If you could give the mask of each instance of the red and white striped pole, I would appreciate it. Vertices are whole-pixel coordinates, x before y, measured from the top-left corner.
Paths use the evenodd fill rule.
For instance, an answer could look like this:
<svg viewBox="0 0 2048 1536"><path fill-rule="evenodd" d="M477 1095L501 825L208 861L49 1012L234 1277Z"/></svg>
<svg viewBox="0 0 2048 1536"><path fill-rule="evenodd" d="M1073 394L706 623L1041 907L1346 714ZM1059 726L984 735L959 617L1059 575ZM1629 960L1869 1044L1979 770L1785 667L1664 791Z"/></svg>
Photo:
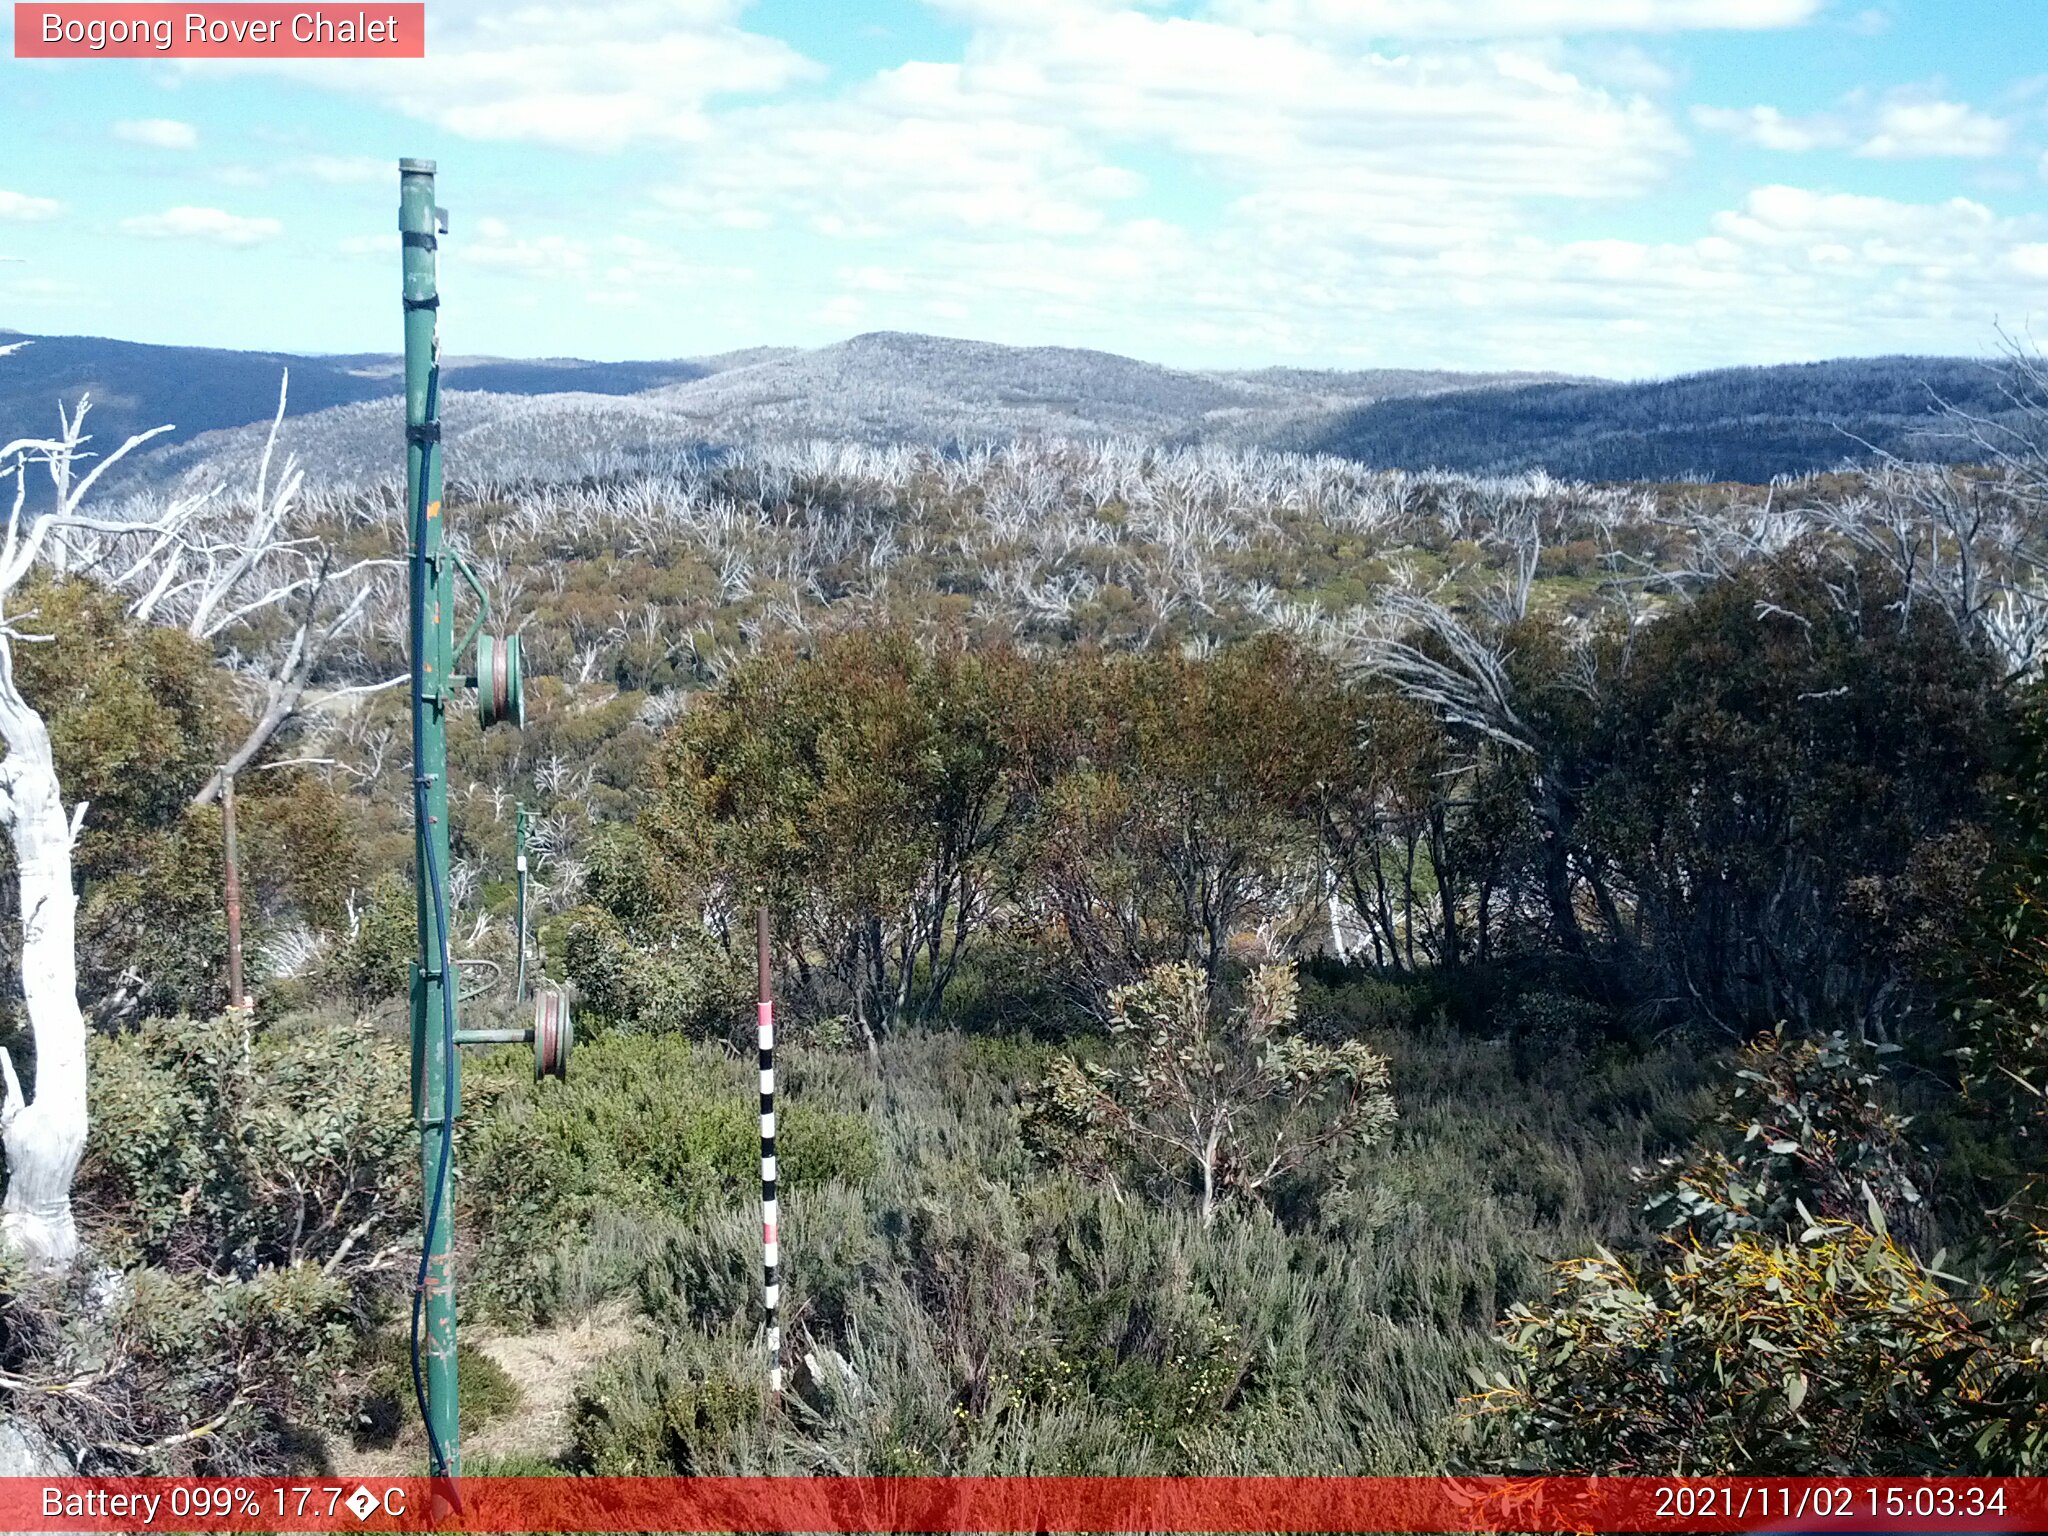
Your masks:
<svg viewBox="0 0 2048 1536"><path fill-rule="evenodd" d="M779 1247L774 1095L774 1014L770 966L770 912L764 905L758 913L758 1030L761 1143L762 1216L767 1375L771 1401L779 1402L782 1389L782 1370L779 1319Z"/></svg>

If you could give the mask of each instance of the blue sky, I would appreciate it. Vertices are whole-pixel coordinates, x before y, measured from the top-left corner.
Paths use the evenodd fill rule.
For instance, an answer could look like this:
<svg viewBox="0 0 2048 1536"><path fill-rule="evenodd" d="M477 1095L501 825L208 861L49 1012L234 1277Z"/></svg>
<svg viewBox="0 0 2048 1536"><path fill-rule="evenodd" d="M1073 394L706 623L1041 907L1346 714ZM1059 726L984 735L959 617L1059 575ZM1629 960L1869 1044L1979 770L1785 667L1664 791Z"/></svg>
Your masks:
<svg viewBox="0 0 2048 1536"><path fill-rule="evenodd" d="M179 343L318 351L390 351L398 341L395 159L435 157L454 224L443 254L444 345L465 353L664 358L902 328L1017 343L1095 346L1181 365L1541 367L1634 377L1728 364L1885 352L1993 352L2004 329L2048 334L2048 7L2037 0L763 0L646 0L588 4L429 0L425 62L0 61L0 259L0 327Z"/></svg>

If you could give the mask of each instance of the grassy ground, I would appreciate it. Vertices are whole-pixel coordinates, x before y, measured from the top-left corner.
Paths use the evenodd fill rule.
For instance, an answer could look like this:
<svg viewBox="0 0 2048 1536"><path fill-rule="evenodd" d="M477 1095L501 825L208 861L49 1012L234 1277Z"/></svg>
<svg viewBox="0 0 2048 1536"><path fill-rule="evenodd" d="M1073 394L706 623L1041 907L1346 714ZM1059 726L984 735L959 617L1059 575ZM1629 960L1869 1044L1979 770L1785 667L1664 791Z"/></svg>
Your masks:
<svg viewBox="0 0 2048 1536"><path fill-rule="evenodd" d="M892 1041L881 1053L786 1051L784 1148L784 1307L791 1390L774 1428L764 1428L750 1066L719 1047L638 1035L593 1040L570 1087L479 1073L480 1109L466 1154L470 1294L500 1321L496 1357L529 1402L560 1403L555 1448L521 1442L516 1453L596 1472L1420 1472L1457 1460L1456 1403L1504 1305L1548 1290L1548 1263L1633 1235L1635 1171L1683 1137L1698 1112L1695 1063L1678 1051L1532 1054L1440 1025L1369 1033L1391 1060L1401 1119L1394 1133L1274 1219L1262 1211L1229 1212L1206 1230L1185 1209L1131 1192L1086 1186L1033 1160L1019 1137L1016 1099L1055 1047L1026 1039L946 1031ZM537 1328L544 1340L584 1331L575 1356L514 1341Z"/></svg>

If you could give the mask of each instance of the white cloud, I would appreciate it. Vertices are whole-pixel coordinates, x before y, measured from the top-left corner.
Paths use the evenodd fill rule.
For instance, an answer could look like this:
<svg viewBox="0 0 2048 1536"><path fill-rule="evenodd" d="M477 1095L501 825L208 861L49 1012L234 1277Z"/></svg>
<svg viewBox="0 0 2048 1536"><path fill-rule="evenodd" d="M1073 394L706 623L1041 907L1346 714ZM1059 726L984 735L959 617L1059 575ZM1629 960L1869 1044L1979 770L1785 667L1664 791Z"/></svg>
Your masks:
<svg viewBox="0 0 2048 1536"><path fill-rule="evenodd" d="M46 303L59 303L97 313L106 311L109 307L103 292L78 283L45 277L30 276L10 277L0 284L0 293L9 298Z"/></svg>
<svg viewBox="0 0 2048 1536"><path fill-rule="evenodd" d="M113 136L125 142L163 149L184 150L196 147L199 137L197 130L192 124L172 119L151 118L116 121L112 126Z"/></svg>
<svg viewBox="0 0 2048 1536"><path fill-rule="evenodd" d="M462 242L458 249L451 241L449 266L451 271L463 263L532 275L582 273L591 260L584 244L563 235L549 235L519 239L513 238L500 221L480 221L477 238Z"/></svg>
<svg viewBox="0 0 2048 1536"><path fill-rule="evenodd" d="M2011 138L2011 125L1967 105L1936 98L1910 87L1873 100L1868 93L1853 93L1835 111L1794 118L1767 104L1741 110L1697 105L1691 115L1698 126L1772 150L1797 153L1821 149L1851 149L1859 157L1881 159L1924 158L1982 158L2002 153Z"/></svg>
<svg viewBox="0 0 2048 1536"><path fill-rule="evenodd" d="M1973 350L2039 292L2048 217L2006 218L1982 201L1851 197L1790 185L1760 187L1713 215L1667 214L1662 239L1593 237L1619 206L1636 226L1664 210L1629 203L1666 186L1692 150L1671 112L1673 48L1620 35L1696 26L1791 26L1816 18L1818 0L926 0L965 24L966 46L943 60L902 63L851 84L791 91L821 73L783 43L742 31L742 0L635 0L587 6L436 0L431 47L443 91L420 93L414 65L251 65L371 98L460 134L589 149L654 148L621 172L660 178L650 200L607 228L580 221L579 173L536 155L533 198L480 196L443 258L509 311L561 306L566 272L573 303L695 314L775 340L807 327L901 326L1191 359L1549 367L1627 373L1874 350ZM1700 109L1698 127L1786 151L1962 153L1994 120L1928 86L1857 93L1811 115L1766 106ZM336 158L326 174L282 150L271 175L367 184L391 174L386 162ZM391 236L369 233L328 248L388 261Z"/></svg>
<svg viewBox="0 0 2048 1536"><path fill-rule="evenodd" d="M1237 218L1287 238L1290 224L1340 225L1357 237L1396 246L1456 242L1513 220L1513 209L1531 198L1622 198L1656 184L1686 145L1652 100L1591 85L1534 50L1453 48L1388 55L1077 0L1058 0L1053 19L1035 7L977 29L960 64L910 64L885 72L835 102L756 108L728 116L663 201L709 224L796 222L840 238L958 229L1081 236L1101 228L1143 184L1119 163L1124 149L1192 157Z"/></svg>
<svg viewBox="0 0 2048 1536"><path fill-rule="evenodd" d="M419 64L401 61L206 61L212 71L263 71L381 100L385 106L467 138L533 143L580 150L611 151L639 142L699 141L708 133L707 103L716 97L768 94L823 71L781 40L745 31L738 24L744 0L609 0L572 4L552 0L506 5L497 0L438 0L429 10L431 82L423 82Z"/></svg>
<svg viewBox="0 0 2048 1536"><path fill-rule="evenodd" d="M1508 228L1481 232L1458 244L1398 246L1359 239L1342 225L1298 225L1287 240L1249 219L1203 234L1152 219L1112 223L1083 241L1031 235L998 242L954 236L891 249L885 281L842 267L830 293L856 293L867 302L865 325L909 325L947 304L949 329L1011 341L1092 345L1150 355L1386 365L1517 366L1642 376L1734 362L1792 360L1892 348L1907 351L1980 351L1993 341L1995 317L2037 286L2048 221L2003 218L1970 199L1914 203L1780 186L1760 188L1689 235L1667 240L1554 240Z"/></svg>
<svg viewBox="0 0 2048 1536"><path fill-rule="evenodd" d="M1217 0L1212 10L1219 18L1257 29L1356 37L1458 37L1541 36L1590 32L1653 32L1774 29L1800 25L1816 17L1825 0Z"/></svg>
<svg viewBox="0 0 2048 1536"><path fill-rule="evenodd" d="M1126 12L1091 28L1068 27L1039 38L1000 41L970 58L970 78L978 87L1047 110L1072 113L1102 131L1168 145L1263 190L1307 194L1332 188L1373 199L1384 216L1396 196L1433 192L1423 206L1554 196L1605 198L1635 192L1656 181L1684 145L1666 117L1650 100L1594 88L1537 54L1509 49L1363 53L1214 25L1145 18Z"/></svg>
<svg viewBox="0 0 2048 1536"><path fill-rule="evenodd" d="M1100 228L1110 206L1142 189L1142 180L1106 160L1060 119L1019 110L1016 103L970 89L958 65L912 64L885 73L840 101L801 109L774 108L739 114L699 155L694 176L662 194L665 205L707 222L733 227L765 227L781 221L798 222L828 237L863 238L957 227L975 231L1083 235Z"/></svg>
<svg viewBox="0 0 2048 1536"><path fill-rule="evenodd" d="M2028 281L2015 249L2048 239L2044 221L2007 219L1969 198L1915 203L1768 186L1666 240L1550 238L1547 207L1635 198L1662 185L1688 151L1648 76L1639 90L1589 74L1555 45L1421 43L1400 53L1179 17L1113 0L1048 0L1050 10L947 0L976 26L958 63L903 65L825 102L762 105L723 115L660 200L697 226L788 227L827 237L845 253L832 275L799 278L791 313L860 315L860 325L930 325L1001 339L1106 346L1152 355L1565 368L1646 374L1747 358L1783 359L1871 349L1958 350L1981 346ZM1766 109L1706 114L1704 124L1792 148L1856 149L1903 98L1858 98L1809 120ZM1129 169L1163 162L1186 170L1141 189Z"/></svg>
<svg viewBox="0 0 2048 1536"><path fill-rule="evenodd" d="M465 269L472 268L517 279L551 280L569 276L579 280L578 297L602 307L627 308L644 302L649 291L731 294L754 279L748 268L692 263L677 256L672 249L631 235L520 234L503 218L488 215L477 218L470 234L443 242L443 278L459 285ZM351 237L340 247L344 255L388 258L395 247L392 236L383 238ZM524 287L498 291L512 302L524 302Z"/></svg>
<svg viewBox="0 0 2048 1536"><path fill-rule="evenodd" d="M1988 157L2002 152L2010 139L2010 125L1963 104L1937 100L1896 100L1880 111L1872 136L1855 151L1868 158Z"/></svg>
<svg viewBox="0 0 2048 1536"><path fill-rule="evenodd" d="M1776 245L1823 235L1890 239L1911 234L1959 239L1995 226L1998 219L1987 206L1959 196L1937 204L1907 203L1880 197L1818 192L1786 185L1772 185L1752 191L1741 209L1717 215L1715 228L1731 238L1761 245Z"/></svg>
<svg viewBox="0 0 2048 1536"><path fill-rule="evenodd" d="M817 312L816 319L827 325L849 330L860 328L867 314L867 307L864 301L855 295L843 294L834 297L821 306Z"/></svg>
<svg viewBox="0 0 2048 1536"><path fill-rule="evenodd" d="M25 222L47 220L57 216L63 206L56 200L0 189L0 219Z"/></svg>
<svg viewBox="0 0 2048 1536"><path fill-rule="evenodd" d="M206 174L219 185L245 189L301 182L308 180L327 186L363 186L387 181L396 186L396 161L366 156L305 155L275 159L261 165L241 163L215 164Z"/></svg>
<svg viewBox="0 0 2048 1536"><path fill-rule="evenodd" d="M367 156L314 155L294 162L289 169L327 185L366 185L387 179L396 184L396 168L392 162Z"/></svg>
<svg viewBox="0 0 2048 1536"><path fill-rule="evenodd" d="M1588 81L1620 90L1654 96L1671 91L1680 81L1679 73L1655 52L1628 41L1595 38L1574 44L1572 52L1575 70Z"/></svg>
<svg viewBox="0 0 2048 1536"><path fill-rule="evenodd" d="M177 206L158 214L133 217L121 222L123 232L149 238L183 238L200 239L236 247L248 247L275 238L282 233L283 226L278 220L266 217L240 217L212 207Z"/></svg>
<svg viewBox="0 0 2048 1536"><path fill-rule="evenodd" d="M1854 142L1853 135L1837 120L1825 116L1789 117L1773 106L1758 105L1744 110L1697 106L1692 110L1693 119L1701 128L1735 137L1763 148L1784 152L1802 152L1824 148L1843 148Z"/></svg>

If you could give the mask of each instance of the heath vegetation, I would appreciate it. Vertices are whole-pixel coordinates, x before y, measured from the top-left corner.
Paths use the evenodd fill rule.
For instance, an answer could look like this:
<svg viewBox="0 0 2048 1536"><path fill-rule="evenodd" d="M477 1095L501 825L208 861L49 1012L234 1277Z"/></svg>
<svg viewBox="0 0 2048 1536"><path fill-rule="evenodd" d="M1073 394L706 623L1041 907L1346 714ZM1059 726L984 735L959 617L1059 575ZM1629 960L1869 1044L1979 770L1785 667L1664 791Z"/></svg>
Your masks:
<svg viewBox="0 0 2048 1536"><path fill-rule="evenodd" d="M512 1332L629 1316L528 1470L631 1472L2039 1471L2043 1459L2041 1093L2048 1085L2048 809L2042 460L2002 421L1961 467L1897 463L1756 487L1421 475L1263 450L1043 441L984 448L772 444L627 466L544 454L451 488L450 515L534 673L523 732L452 732L450 914L470 1021L510 1019L515 811L530 810L534 964L576 989L582 1042L568 1082L537 1082L517 1049L469 1061L457 1202L466 1316ZM20 501L4 556L9 1052L9 1194L65 1149L23 1118L64 1075L33 959L49 891L69 895L89 1127L69 1187L76 1248L13 1240L0 1275L0 1384L10 1415L74 1467L218 1472L332 1466L415 1433L397 1374L420 1203L404 1029L414 931L398 555L403 513L388 486L308 488L267 450L242 495L136 498L108 516ZM784 1411L764 1423L751 998L755 908L766 904L783 1018ZM219 773L233 765L252 1010L227 1010ZM85 459L84 433L6 444L0 490ZM477 1414L506 1411L522 1384L477 1362Z"/></svg>

